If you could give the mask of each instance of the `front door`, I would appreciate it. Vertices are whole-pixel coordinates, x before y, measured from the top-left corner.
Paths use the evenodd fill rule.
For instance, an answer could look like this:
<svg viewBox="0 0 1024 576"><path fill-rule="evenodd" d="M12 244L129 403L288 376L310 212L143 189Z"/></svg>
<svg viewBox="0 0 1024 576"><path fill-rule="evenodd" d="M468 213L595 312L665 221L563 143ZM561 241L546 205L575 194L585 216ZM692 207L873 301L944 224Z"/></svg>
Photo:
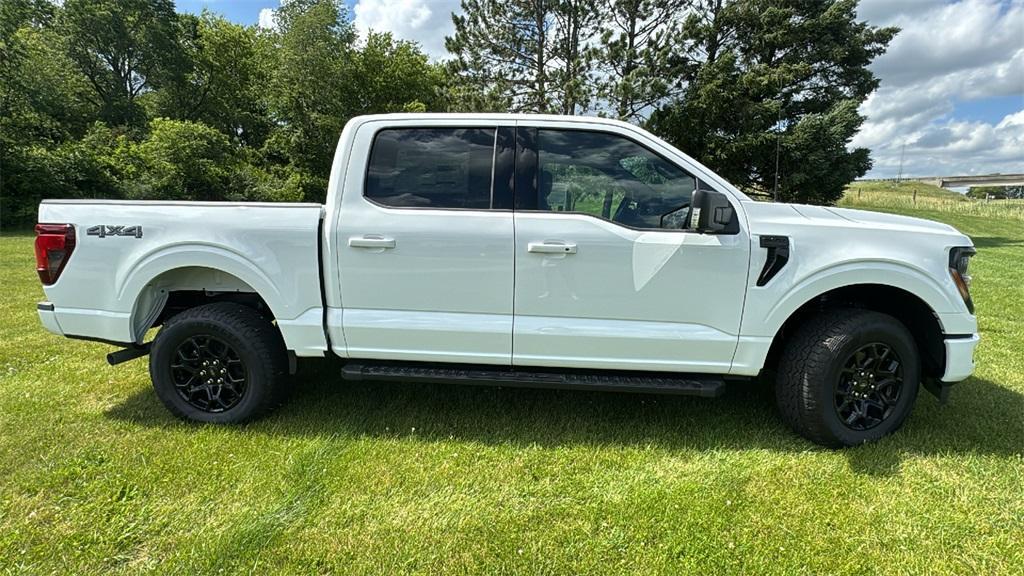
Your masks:
<svg viewBox="0 0 1024 576"><path fill-rule="evenodd" d="M351 165L368 166L365 173L351 170L346 180L336 238L345 354L353 358L504 364L511 363L513 275L513 213L494 204L494 190L510 189L510 183L499 181L505 165L511 175L512 144L501 148L496 126L395 126L393 121L385 128L376 130L372 122L362 127L352 148L370 157L351 161Z"/></svg>
<svg viewBox="0 0 1024 576"><path fill-rule="evenodd" d="M667 160L628 134L540 127L519 129L522 164L517 166L515 228L515 287L513 361L515 365L727 373L737 344L748 267L749 241L744 231L734 235L702 235L686 228L690 199L700 182L677 163Z"/></svg>

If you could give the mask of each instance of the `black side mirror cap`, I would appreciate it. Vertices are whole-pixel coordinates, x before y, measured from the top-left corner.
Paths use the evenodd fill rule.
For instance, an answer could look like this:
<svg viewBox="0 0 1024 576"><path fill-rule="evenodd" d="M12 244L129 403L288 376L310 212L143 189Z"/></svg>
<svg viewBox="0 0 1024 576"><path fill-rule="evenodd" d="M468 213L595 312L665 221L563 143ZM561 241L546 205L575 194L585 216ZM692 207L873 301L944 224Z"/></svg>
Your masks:
<svg viewBox="0 0 1024 576"><path fill-rule="evenodd" d="M691 227L700 233L713 234L737 234L739 230L738 217L734 208L726 195L715 191L698 189L693 193L690 221Z"/></svg>

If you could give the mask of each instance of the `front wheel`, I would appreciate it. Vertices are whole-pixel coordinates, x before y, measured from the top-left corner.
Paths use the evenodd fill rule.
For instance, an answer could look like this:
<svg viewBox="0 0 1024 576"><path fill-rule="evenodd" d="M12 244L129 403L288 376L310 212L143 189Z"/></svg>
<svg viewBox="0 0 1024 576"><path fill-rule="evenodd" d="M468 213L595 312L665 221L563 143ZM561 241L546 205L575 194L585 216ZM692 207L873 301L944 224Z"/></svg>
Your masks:
<svg viewBox="0 0 1024 576"><path fill-rule="evenodd" d="M834 447L855 445L876 440L899 429L912 409L919 388L920 360L914 339L905 326L893 317L877 312L852 309L839 309L824 312L808 321L786 344L779 365L776 394L779 409L785 422L798 433L819 444Z"/></svg>
<svg viewBox="0 0 1024 576"><path fill-rule="evenodd" d="M238 423L256 418L276 406L282 397L283 388L282 381L287 369L286 350L280 334L272 324L251 308L236 303L220 302L195 307L175 315L164 324L154 341L150 357L150 374L157 395L169 410L178 417L199 422L218 423Z"/></svg>

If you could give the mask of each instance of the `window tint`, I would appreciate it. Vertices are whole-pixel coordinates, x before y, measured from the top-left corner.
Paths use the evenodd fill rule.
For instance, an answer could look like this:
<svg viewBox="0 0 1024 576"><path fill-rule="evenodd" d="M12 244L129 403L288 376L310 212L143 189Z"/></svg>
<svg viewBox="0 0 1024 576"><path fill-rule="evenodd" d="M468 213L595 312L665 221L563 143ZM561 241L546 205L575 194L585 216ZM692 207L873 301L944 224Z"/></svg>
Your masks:
<svg viewBox="0 0 1024 576"><path fill-rule="evenodd" d="M694 177L654 153L624 137L598 132L540 129L538 133L538 210L585 213L636 228L657 229L679 229L684 227L696 181Z"/></svg>
<svg viewBox="0 0 1024 576"><path fill-rule="evenodd" d="M365 196L383 205L397 207L488 209L491 203L491 181L495 128L416 128L412 129L385 129L376 135L371 152Z"/></svg>

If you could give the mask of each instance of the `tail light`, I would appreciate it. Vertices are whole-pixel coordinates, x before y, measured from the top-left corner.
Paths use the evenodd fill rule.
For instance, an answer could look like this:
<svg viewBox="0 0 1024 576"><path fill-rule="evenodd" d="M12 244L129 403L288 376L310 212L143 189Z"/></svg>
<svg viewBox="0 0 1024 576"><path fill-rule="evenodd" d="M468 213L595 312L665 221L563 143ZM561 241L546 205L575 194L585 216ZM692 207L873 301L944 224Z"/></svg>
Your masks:
<svg viewBox="0 0 1024 576"><path fill-rule="evenodd" d="M35 243L36 266L41 282L45 285L51 285L57 281L75 247L76 241L74 226L68 224L37 224L35 228L37 235Z"/></svg>

